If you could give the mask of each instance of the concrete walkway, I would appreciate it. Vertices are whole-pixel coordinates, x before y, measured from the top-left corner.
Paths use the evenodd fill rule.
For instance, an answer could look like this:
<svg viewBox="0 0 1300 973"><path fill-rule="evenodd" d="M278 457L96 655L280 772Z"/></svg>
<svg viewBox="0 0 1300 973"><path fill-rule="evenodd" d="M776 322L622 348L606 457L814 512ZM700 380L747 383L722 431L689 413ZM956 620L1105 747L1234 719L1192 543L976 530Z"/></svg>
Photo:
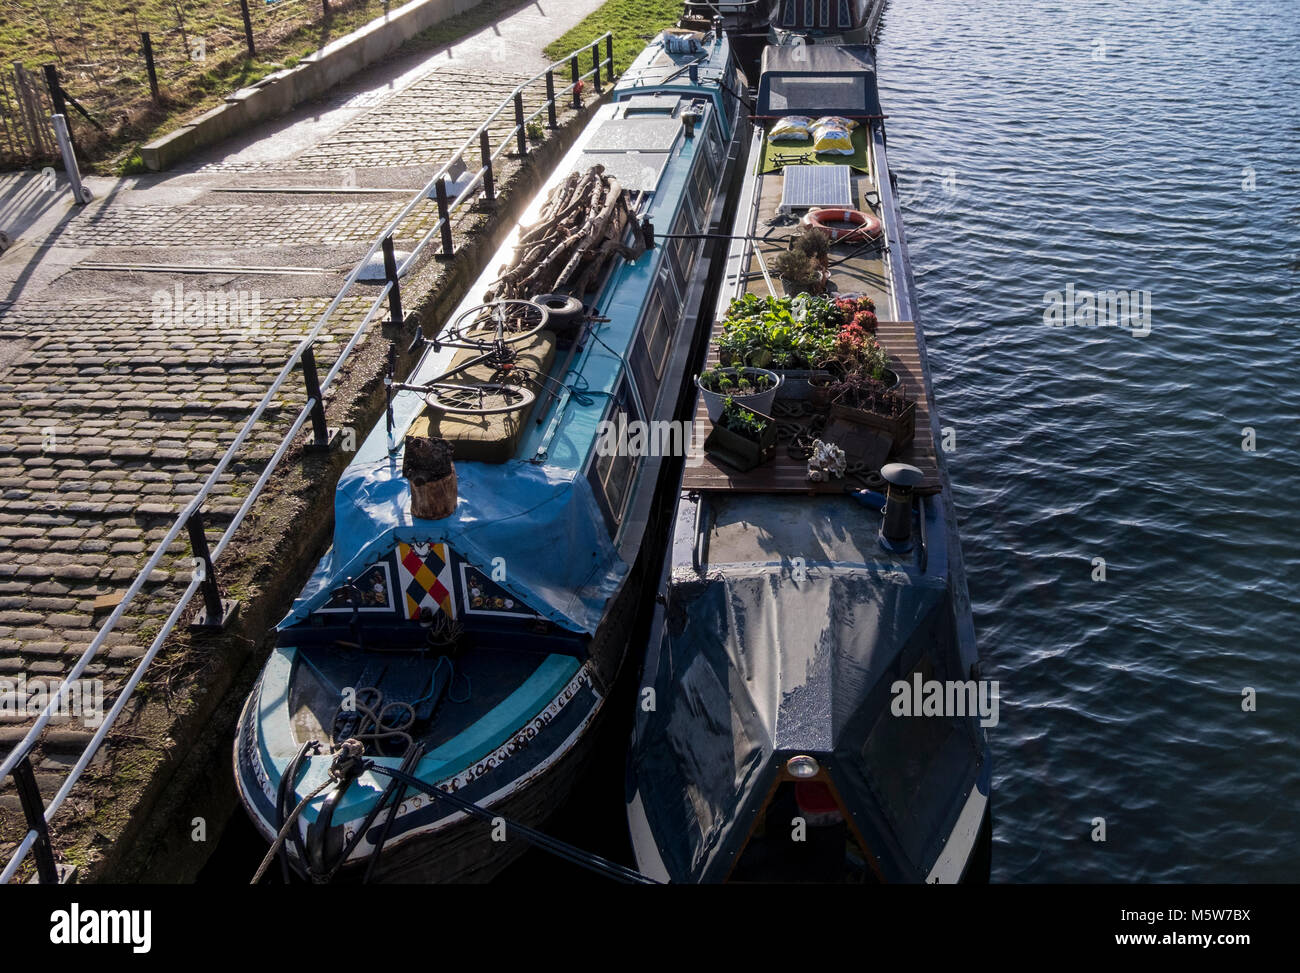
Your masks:
<svg viewBox="0 0 1300 973"><path fill-rule="evenodd" d="M448 47L395 57L346 83L329 96L161 174L120 179L88 178L96 202L74 208L65 181L40 174L13 174L0 180L0 227L14 239L0 261L0 680L58 680L89 643L104 617L101 600L125 589L177 513L197 490L284 362L382 228L518 82L546 67L540 49L600 5L600 0L541 0ZM140 615L124 619L106 652L86 672L109 692L143 652L156 615L172 605L183 565L155 573ZM301 407L298 395L273 414L224 481L213 527L239 507L251 478ZM46 799L90 734L82 719L61 719L45 741L37 778ZM0 782L0 860L21 824L16 795L8 780ZM19 741L32 718L10 706L0 712L0 753ZM437 220L432 202L404 227L399 250ZM197 315L174 314L178 297L187 304L197 294L206 310ZM344 304L340 321L357 321L364 307L361 297ZM204 273L175 273L167 265L210 268ZM131 269L93 269L86 264L132 265ZM249 268L296 269L292 274L257 272ZM323 369L334 357L317 352Z"/></svg>

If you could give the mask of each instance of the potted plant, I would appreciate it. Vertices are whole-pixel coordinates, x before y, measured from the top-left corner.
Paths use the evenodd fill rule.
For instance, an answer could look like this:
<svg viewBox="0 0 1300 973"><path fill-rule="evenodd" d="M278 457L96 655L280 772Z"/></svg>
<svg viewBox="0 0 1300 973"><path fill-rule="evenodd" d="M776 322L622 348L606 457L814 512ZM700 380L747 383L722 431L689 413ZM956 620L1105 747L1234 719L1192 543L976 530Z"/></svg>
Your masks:
<svg viewBox="0 0 1300 973"><path fill-rule="evenodd" d="M716 423L720 417L724 403L729 397L739 404L761 413L768 413L783 377L774 372L756 367L746 366L738 368L712 368L696 377L696 384L702 393L710 420Z"/></svg>
<svg viewBox="0 0 1300 973"><path fill-rule="evenodd" d="M914 440L915 424L915 403L895 387L861 372L856 372L847 376L833 387L833 399L829 412L827 434L837 421L877 432L889 438L889 455L896 455Z"/></svg>
<svg viewBox="0 0 1300 973"><path fill-rule="evenodd" d="M809 393L808 379L819 372L816 363L835 357L835 349L842 316L829 299L805 294L791 298L761 297L747 295L732 302L722 322L717 342L720 359L724 365L748 365L770 369L780 374L783 380L777 396L784 398L807 398Z"/></svg>
<svg viewBox="0 0 1300 973"><path fill-rule="evenodd" d="M829 277L828 273L807 255L790 249L779 254L772 263L772 268L780 280L785 294L790 297L802 294L820 295L825 292Z"/></svg>
<svg viewBox="0 0 1300 973"><path fill-rule="evenodd" d="M817 362L815 371L808 379L809 394L808 399L813 409L821 414L828 410L837 391L837 386L854 367L855 363L849 362L835 355Z"/></svg>
<svg viewBox="0 0 1300 973"><path fill-rule="evenodd" d="M777 427L772 417L745 407L728 398L724 402L722 412L704 444L705 452L721 462L743 472L747 472L771 459L775 452Z"/></svg>
<svg viewBox="0 0 1300 973"><path fill-rule="evenodd" d="M789 249L778 255L773 264L773 269L781 280L787 296L806 294L817 296L825 293L829 282L829 236L823 229L810 226L802 226L789 239Z"/></svg>

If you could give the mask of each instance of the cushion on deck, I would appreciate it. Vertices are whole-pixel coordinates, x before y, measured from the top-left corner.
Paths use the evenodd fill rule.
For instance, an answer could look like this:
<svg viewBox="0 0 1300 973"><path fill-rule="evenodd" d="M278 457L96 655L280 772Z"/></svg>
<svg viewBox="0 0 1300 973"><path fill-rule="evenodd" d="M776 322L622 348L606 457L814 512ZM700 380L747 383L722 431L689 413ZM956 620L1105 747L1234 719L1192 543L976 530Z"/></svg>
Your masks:
<svg viewBox="0 0 1300 973"><path fill-rule="evenodd" d="M484 416L444 414L436 418L433 409L428 408L413 422L408 435L441 437L454 444L454 459L495 463L505 462L514 456L532 413L544 396L535 384L528 384L529 388L539 397L527 407L507 414ZM552 332L544 330L530 339L512 346L518 356L514 368L526 370L533 375L546 375L554 361L556 340ZM447 383L467 385L486 382L503 382L507 384L522 384L518 376L497 372L491 365L479 364L447 379ZM452 368L480 355L476 351L460 350L453 359Z"/></svg>

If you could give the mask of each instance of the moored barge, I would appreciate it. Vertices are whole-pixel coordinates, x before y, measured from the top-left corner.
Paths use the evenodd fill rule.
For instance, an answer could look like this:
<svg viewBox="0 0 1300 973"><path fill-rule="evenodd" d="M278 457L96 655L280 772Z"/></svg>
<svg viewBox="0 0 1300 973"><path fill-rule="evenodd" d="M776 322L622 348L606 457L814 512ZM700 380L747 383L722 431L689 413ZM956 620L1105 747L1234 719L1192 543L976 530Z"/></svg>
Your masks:
<svg viewBox="0 0 1300 973"><path fill-rule="evenodd" d="M703 375L695 420L709 433L704 456L684 470L644 667L627 770L627 815L638 866L647 876L673 882L770 881L950 882L986 878L991 834L990 785L988 686L981 673L956 524L898 201L890 178L873 51L865 46L768 47L763 55L750 157L707 356L715 385L732 391L712 401ZM771 134L823 115L837 154L816 151L822 141L780 141ZM924 687L929 703L912 709L912 690ZM929 706L937 685L953 705Z"/></svg>
<svg viewBox="0 0 1300 973"><path fill-rule="evenodd" d="M486 881L527 848L512 825L538 826L563 801L588 753L622 663L644 576L663 548L651 525L672 485L668 455L599 449L603 430L621 423L678 419L688 362L700 346L696 315L728 184L748 143L743 81L725 36L668 32L657 37L624 73L467 297L426 349L407 380L393 385L388 415L365 439L337 485L334 542L278 630L277 644L242 712L233 755L240 798L258 829L274 847L286 878L416 881ZM399 772L512 823L501 828L382 772ZM675 235L654 247L654 225Z"/></svg>
<svg viewBox="0 0 1300 973"><path fill-rule="evenodd" d="M773 45L873 45L887 0L777 0L775 9L770 19L769 40Z"/></svg>

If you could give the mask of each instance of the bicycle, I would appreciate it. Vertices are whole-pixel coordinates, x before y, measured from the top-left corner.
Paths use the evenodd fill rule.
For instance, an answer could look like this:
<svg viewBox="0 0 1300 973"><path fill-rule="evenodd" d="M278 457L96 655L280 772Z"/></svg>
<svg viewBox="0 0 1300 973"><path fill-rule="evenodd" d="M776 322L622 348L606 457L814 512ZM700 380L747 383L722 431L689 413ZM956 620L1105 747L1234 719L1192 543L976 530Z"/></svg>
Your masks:
<svg viewBox="0 0 1300 973"><path fill-rule="evenodd" d="M391 389L420 392L430 407L446 414L492 416L527 409L536 399L536 393L524 384L511 384L505 380L518 373L524 383L540 385L525 369L516 367L517 354L511 347L531 338L546 327L550 315L547 308L529 300L507 299L476 306L464 312L438 337L426 339L419 327L408 351L413 351L422 343L438 351L447 348L475 351L479 354L423 384L391 383ZM451 382L446 380L481 364L490 365L503 379L470 384Z"/></svg>

